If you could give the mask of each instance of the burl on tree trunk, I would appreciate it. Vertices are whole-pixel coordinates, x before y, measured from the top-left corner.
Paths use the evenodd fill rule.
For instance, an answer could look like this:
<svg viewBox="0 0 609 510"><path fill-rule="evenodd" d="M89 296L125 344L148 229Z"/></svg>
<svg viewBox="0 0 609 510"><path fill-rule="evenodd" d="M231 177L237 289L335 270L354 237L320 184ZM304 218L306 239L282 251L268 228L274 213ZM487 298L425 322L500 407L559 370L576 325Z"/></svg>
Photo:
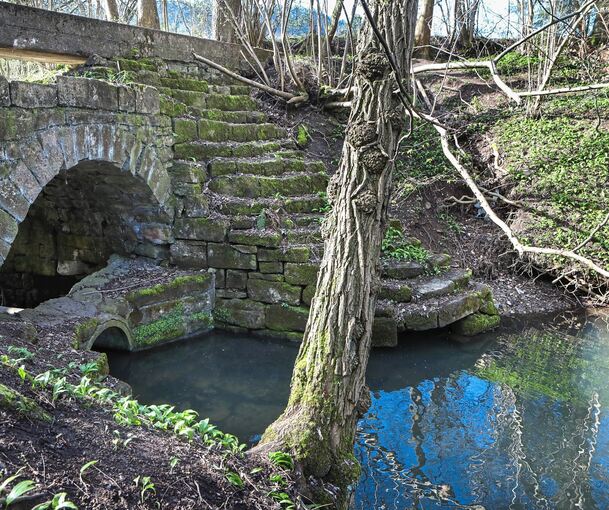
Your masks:
<svg viewBox="0 0 609 510"><path fill-rule="evenodd" d="M354 88L357 92L353 102L339 168L329 183L328 194L332 209L322 228L325 240L325 249L305 334L293 372L289 402L283 414L267 429L257 450L280 449L290 452L305 474L320 478L344 488L358 477L359 466L353 454L356 423L361 411L361 402L368 399L365 377L370 348L372 327L379 284L380 249L386 225L392 181L393 162L400 134L408 122L404 109L395 91L397 84L385 54L371 28L367 23L358 43ZM370 6L379 29L387 41L404 76L408 76L413 45L416 0L376 0Z"/></svg>

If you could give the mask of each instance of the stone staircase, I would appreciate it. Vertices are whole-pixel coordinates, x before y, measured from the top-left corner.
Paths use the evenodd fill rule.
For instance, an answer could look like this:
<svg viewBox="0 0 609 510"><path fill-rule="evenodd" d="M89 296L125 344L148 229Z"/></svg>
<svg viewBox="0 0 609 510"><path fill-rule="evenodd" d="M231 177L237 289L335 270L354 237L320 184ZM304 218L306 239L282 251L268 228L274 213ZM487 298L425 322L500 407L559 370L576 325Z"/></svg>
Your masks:
<svg viewBox="0 0 609 510"><path fill-rule="evenodd" d="M139 69L137 63L130 63L136 81L155 86L161 93L161 114L171 117L175 140L173 166L169 169L176 201L175 240L171 248L171 262L185 268L213 268L216 272L215 324L228 329L245 330L267 336L301 340L315 287L318 265L323 251L320 224L328 207L325 192L329 177L322 162L309 160L285 129L270 122L250 95L249 87L229 83L213 71L191 66L169 68L167 63L155 62L155 72ZM471 272L451 266L450 256L432 255L424 262L383 260L383 278L374 330L374 345L396 345L398 331L432 329L449 325L459 334L474 334L497 325L498 317L488 288L470 281Z"/></svg>

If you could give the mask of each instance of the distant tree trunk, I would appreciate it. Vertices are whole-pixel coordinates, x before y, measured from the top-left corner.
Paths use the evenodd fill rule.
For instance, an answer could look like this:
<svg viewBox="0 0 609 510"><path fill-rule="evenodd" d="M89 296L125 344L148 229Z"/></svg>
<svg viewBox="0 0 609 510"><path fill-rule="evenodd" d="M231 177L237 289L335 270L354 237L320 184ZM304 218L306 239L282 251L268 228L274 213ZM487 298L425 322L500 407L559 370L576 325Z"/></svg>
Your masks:
<svg viewBox="0 0 609 510"><path fill-rule="evenodd" d="M422 57L426 58L430 58L431 54L430 42L431 34L431 27L433 18L434 0L423 0L423 9L417 20L415 31L415 45L420 48L419 52Z"/></svg>
<svg viewBox="0 0 609 510"><path fill-rule="evenodd" d="M474 34L476 26L476 21L480 0L455 0L454 5L454 21L453 32L450 39L452 43L456 43L461 48L468 48L472 46L474 41Z"/></svg>
<svg viewBox="0 0 609 510"><path fill-rule="evenodd" d="M118 6L116 0L103 0L102 3L106 16L107 20L112 21L119 21L119 13Z"/></svg>
<svg viewBox="0 0 609 510"><path fill-rule="evenodd" d="M138 25L142 27L156 29L160 29L160 24L158 12L156 2L155 0L138 0Z"/></svg>
<svg viewBox="0 0 609 510"><path fill-rule="evenodd" d="M328 31L328 43L331 45L338 28L344 2L344 0L337 0L335 4L332 16L332 19L330 27Z"/></svg>
<svg viewBox="0 0 609 510"><path fill-rule="evenodd" d="M216 37L217 40L225 42L234 43L239 42L231 19L238 21L241 15L242 6L241 4L241 0L216 0L214 11L214 25Z"/></svg>
<svg viewBox="0 0 609 510"><path fill-rule="evenodd" d="M265 432L258 450L281 448L291 452L305 474L324 479L344 488L358 477L359 467L353 453L356 422L362 409L361 404L369 398L365 381L379 281L380 251L386 225L392 180L393 162L399 137L405 125L404 109L394 91L397 85L387 59L369 25L365 24L358 43L354 85L355 93L339 167L328 188L328 196L332 209L324 225L325 248L305 333L292 376L290 399L283 413ZM370 7L380 31L386 39L403 77L408 76L413 45L416 0L373 0Z"/></svg>
<svg viewBox="0 0 609 510"><path fill-rule="evenodd" d="M598 1L598 10L594 22L592 32L592 42L596 45L606 44L609 40L608 28L609 26L609 1L605 0Z"/></svg>

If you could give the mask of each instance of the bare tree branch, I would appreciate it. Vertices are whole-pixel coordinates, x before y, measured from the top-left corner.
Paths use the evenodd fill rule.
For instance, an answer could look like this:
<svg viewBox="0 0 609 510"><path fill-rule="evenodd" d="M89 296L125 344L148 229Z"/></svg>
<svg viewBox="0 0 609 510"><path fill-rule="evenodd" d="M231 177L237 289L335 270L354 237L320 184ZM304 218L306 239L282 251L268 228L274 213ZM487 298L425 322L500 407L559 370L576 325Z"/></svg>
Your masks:
<svg viewBox="0 0 609 510"><path fill-rule="evenodd" d="M254 87L281 98L285 100L290 104L297 104L308 101L308 95L304 94L299 96L283 91L274 88L243 77L236 73L215 62L195 53L192 53L195 59L217 70L230 77L247 85Z"/></svg>

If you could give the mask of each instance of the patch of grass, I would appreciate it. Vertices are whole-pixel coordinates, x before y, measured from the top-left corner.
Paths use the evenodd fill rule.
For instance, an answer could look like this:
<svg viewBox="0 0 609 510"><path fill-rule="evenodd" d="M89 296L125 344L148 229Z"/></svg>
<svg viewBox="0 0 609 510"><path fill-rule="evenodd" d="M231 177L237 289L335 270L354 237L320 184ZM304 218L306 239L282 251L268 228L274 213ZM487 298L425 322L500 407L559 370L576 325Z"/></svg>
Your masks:
<svg viewBox="0 0 609 510"><path fill-rule="evenodd" d="M533 119L517 116L496 126L494 130L497 144L504 157L504 166L516 183L515 190L518 197L537 204L544 211L544 215L534 214L526 234L533 243L564 248L572 248L588 237L607 212L609 200L609 133L603 130L597 130L593 120L576 120L566 117ZM609 261L609 228L605 227L596 234L594 242L589 243L581 252L606 265Z"/></svg>
<svg viewBox="0 0 609 510"><path fill-rule="evenodd" d="M454 175L454 171L443 154L439 137L433 126L426 122L414 121L411 135L402 142L400 153L396 160L394 180L397 193L410 194L430 180L441 176L449 180Z"/></svg>
<svg viewBox="0 0 609 510"><path fill-rule="evenodd" d="M499 74L509 76L529 71L529 67L533 69L539 64L540 59L536 56L524 55L516 51L513 51L508 53L501 59L497 65L497 70Z"/></svg>

